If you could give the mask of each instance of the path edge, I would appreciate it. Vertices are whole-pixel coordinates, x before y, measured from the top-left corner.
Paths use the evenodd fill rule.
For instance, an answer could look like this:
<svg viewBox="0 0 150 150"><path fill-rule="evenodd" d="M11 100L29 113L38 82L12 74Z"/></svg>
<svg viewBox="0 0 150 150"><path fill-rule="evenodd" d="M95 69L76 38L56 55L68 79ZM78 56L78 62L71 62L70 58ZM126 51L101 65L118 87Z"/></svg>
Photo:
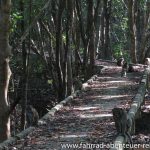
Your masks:
<svg viewBox="0 0 150 150"><path fill-rule="evenodd" d="M63 108L65 104L72 100L76 97L81 93L90 89L89 84L91 84L97 77L97 75L93 75L88 81L82 84L82 86L81 90L78 90L71 94L71 95L67 97L55 106L38 121L38 125L44 124L45 120L49 118L54 116L56 112ZM7 148L7 146L12 145L14 145L17 141L18 140L19 140L25 137L30 133L34 131L36 128L37 127L32 127L32 126L28 128L23 131L22 131L13 137L8 138L8 139L1 143L0 144L0 150L3 149Z"/></svg>

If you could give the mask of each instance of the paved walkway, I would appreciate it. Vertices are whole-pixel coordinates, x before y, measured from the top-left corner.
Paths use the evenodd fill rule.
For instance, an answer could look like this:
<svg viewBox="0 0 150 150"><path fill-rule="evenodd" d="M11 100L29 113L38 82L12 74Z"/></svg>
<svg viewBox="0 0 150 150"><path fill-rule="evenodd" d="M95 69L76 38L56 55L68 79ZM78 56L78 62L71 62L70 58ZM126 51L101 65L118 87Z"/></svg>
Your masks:
<svg viewBox="0 0 150 150"><path fill-rule="evenodd" d="M127 108L130 106L132 99L137 91L139 83L142 73L138 73L136 72L127 74L127 78L120 77L121 68L111 64L105 67L107 68L101 72L103 73L97 77L94 82L89 84L89 91L83 92L77 97L71 101L66 104L63 108L56 113L54 117L50 117L46 120L45 124L40 126L34 130L34 132L30 134L24 139L17 141L16 145L10 146L10 149L29 150L65 150L69 149L74 150L79 149L84 150L89 150L98 148L98 144L104 144L111 143L116 135L116 132L111 112L114 107L123 107ZM96 144L94 145L88 145L90 144ZM105 150L106 148L102 148Z"/></svg>

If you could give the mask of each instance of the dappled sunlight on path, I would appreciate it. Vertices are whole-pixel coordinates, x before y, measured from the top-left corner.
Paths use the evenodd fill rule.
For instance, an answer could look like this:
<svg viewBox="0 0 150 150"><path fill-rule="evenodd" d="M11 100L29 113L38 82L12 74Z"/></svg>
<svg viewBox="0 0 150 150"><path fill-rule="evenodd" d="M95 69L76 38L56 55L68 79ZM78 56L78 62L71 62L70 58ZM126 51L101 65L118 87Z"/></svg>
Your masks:
<svg viewBox="0 0 150 150"><path fill-rule="evenodd" d="M79 96L72 100L67 103L61 110L57 111L53 117L51 116L46 120L46 124L40 126L32 133L26 138L16 144L15 147L20 148L29 149L33 149L31 150L37 149L62 150L61 144L66 144L70 143L71 144L76 143L80 144L81 142L86 143L111 143L115 136L116 132L112 115L112 109L117 106L118 107L122 107L128 108L132 101L132 99L135 95L137 91L141 76L141 73L130 73L129 77L125 78L120 78L120 72L121 68L116 67L114 63L112 68L110 63L106 71L99 75L93 82L88 84L89 88L87 91L83 91Z"/></svg>

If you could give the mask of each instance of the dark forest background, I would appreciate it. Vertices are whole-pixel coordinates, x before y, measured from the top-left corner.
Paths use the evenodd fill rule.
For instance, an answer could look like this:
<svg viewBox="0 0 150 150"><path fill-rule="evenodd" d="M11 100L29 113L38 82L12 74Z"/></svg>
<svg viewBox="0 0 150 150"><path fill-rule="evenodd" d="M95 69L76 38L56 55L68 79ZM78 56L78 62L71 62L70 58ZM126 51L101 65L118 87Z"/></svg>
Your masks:
<svg viewBox="0 0 150 150"><path fill-rule="evenodd" d="M1 3L1 15L6 8L8 8L6 12L10 15L5 16L10 23L9 30L9 42L12 48L11 50L10 65L12 74L10 80L9 88L8 92L10 104L9 105L12 123L14 134L26 128L26 109L30 104L37 110L40 117L44 115L50 109L66 97L75 91L81 89L81 84L95 74L95 59L103 59L112 61L116 61L120 58L123 57L127 63L144 63L145 58L149 57L150 49L150 26L149 22L150 18L150 0L76 0L16 0L12 0L11 6L9 1L5 4ZM5 30L0 30L0 38L5 36L3 34L8 32L8 28L3 21L0 25ZM19 115L20 121L14 120L17 116L19 110L22 115Z"/></svg>

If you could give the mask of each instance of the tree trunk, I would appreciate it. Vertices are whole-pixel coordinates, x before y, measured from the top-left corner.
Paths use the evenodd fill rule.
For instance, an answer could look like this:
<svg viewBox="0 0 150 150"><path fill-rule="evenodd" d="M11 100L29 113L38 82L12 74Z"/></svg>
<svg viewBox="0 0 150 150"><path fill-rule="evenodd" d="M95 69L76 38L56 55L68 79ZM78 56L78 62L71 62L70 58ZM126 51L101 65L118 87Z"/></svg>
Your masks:
<svg viewBox="0 0 150 150"><path fill-rule="evenodd" d="M140 63L144 63L144 62L146 55L147 51L146 47L147 41L150 35L148 32L147 34L148 27L150 20L150 2L147 2L146 5L147 5L147 9L144 16L144 25L142 37L141 42L140 53L141 51L140 59L141 57L140 62Z"/></svg>
<svg viewBox="0 0 150 150"><path fill-rule="evenodd" d="M99 53L100 39L100 35L101 31L100 28L101 26L100 25L101 21L100 23L101 16L100 18L101 8L100 6L101 0L98 0L97 3L95 10L94 19L95 33L96 31L95 40L95 48L97 53Z"/></svg>
<svg viewBox="0 0 150 150"><path fill-rule="evenodd" d="M81 7L81 1L76 0L76 6L77 14L79 19L79 23L80 29L81 37L83 44L84 49L83 54L83 67L82 65L83 69L83 70L85 78L86 78L86 75L87 71L86 73L87 69L88 57L88 48L89 40L86 34L88 31L89 24L87 24L87 30L85 34L85 30L83 26L82 12ZM89 19L87 16L87 21Z"/></svg>
<svg viewBox="0 0 150 150"><path fill-rule="evenodd" d="M79 74L80 68L82 64L82 58L81 58L79 53L80 45L80 32L79 23L77 19L77 13L75 9L73 15L74 20L73 18L73 23L74 27L73 25L72 35L72 39L75 46L74 61L74 65L75 65L73 70L75 71L73 73L74 75L76 78Z"/></svg>
<svg viewBox="0 0 150 150"><path fill-rule="evenodd" d="M109 0L105 0L104 5L105 8L106 6L105 11L104 17L105 19L105 32L104 39L105 43L104 44L105 58L106 59L110 60L111 59L112 51L111 53L110 42L110 22L111 8L111 0L107 1Z"/></svg>
<svg viewBox="0 0 150 150"><path fill-rule="evenodd" d="M74 32L73 30L74 34L73 41L74 41L75 49L75 64L74 75L77 76L79 75L79 67L82 63L82 59L80 64L80 60L79 52L80 44L80 33L79 29L80 31L79 26L76 18L75 21L76 26Z"/></svg>
<svg viewBox="0 0 150 150"><path fill-rule="evenodd" d="M60 100L64 98L65 97L63 89L63 78L62 69L61 65L60 54L62 39L61 35L62 21L62 16L64 9L64 0L60 0L59 3L59 8L57 16L56 32L56 67L57 71L58 83L59 81L58 86L58 99Z"/></svg>
<svg viewBox="0 0 150 150"><path fill-rule="evenodd" d="M94 43L95 39L95 35L94 20L94 9L93 0L87 0L88 4L88 18L87 22L88 20L87 24L88 22L88 26L87 30L88 28L88 33L87 33L89 41L88 50L90 58L90 62L89 67L88 66L86 73L87 71L87 78L89 78L93 75L94 71L93 68L94 70L95 58L95 51L96 53L95 49L94 45L95 45Z"/></svg>
<svg viewBox="0 0 150 150"><path fill-rule="evenodd" d="M100 51L99 58L100 58L104 59L105 55L104 54L105 50L104 52L104 16L105 12L104 8L105 10L104 5L104 0L103 1L102 6L103 4L102 9L101 16L100 21L101 19L100 32L101 30L100 37Z"/></svg>
<svg viewBox="0 0 150 150"><path fill-rule="evenodd" d="M9 58L11 54L11 49L9 45L9 39L10 21L11 2L11 0L1 0L0 3L0 19L1 17L0 26L0 142L4 141L5 140L10 137L10 118L8 114L9 110L9 105L7 97L8 91L9 80L11 75L11 72L9 66Z"/></svg>
<svg viewBox="0 0 150 150"><path fill-rule="evenodd" d="M23 76L21 81L22 87L22 92L21 96L22 94L21 105L22 109L21 118L21 130L24 130L25 129L26 115L26 110L27 94L27 76L26 72L27 66L26 67L27 63L27 52L25 46L25 41L23 41L22 44L22 58L23 70L22 74ZM20 25L22 34L23 34L25 30L24 19L24 1L22 0L20 0L20 10L22 13L23 19L21 21Z"/></svg>
<svg viewBox="0 0 150 150"><path fill-rule="evenodd" d="M136 38L136 27L135 18L134 14L135 16L134 11L134 4L133 0L128 0L128 14L129 22L128 20L129 26L130 41L130 49L131 59L133 63L136 63L137 62L137 58L136 53L137 52L136 47L136 41L137 43Z"/></svg>
<svg viewBox="0 0 150 150"><path fill-rule="evenodd" d="M142 21L143 17L141 17L141 15L144 16L142 15L141 10L140 1L136 1L135 7L134 11L136 20L135 19L136 29L136 39L137 43L136 41L137 56L137 60L141 59L140 58L140 54L139 56L140 53L140 49L141 39L141 34L142 26L143 22Z"/></svg>
<svg viewBox="0 0 150 150"><path fill-rule="evenodd" d="M68 53L67 54L67 95L71 95L71 94L73 91L73 83L72 74L71 59L71 49L70 45L71 41L70 39L72 26L73 10L73 1L71 0L67 0L67 8L66 6L67 10L67 18L66 33L66 48Z"/></svg>

